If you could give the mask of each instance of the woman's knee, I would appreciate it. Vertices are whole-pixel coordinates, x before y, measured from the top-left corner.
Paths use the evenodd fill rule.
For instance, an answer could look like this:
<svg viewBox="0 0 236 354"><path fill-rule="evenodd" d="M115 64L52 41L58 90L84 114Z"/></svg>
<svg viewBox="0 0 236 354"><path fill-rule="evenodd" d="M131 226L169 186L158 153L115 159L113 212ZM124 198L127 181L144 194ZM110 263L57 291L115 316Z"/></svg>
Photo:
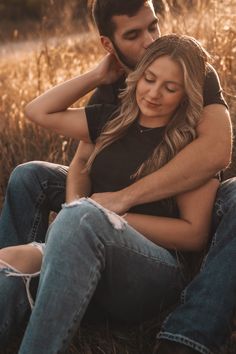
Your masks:
<svg viewBox="0 0 236 354"><path fill-rule="evenodd" d="M86 227L90 228L91 230L95 230L99 227L106 222L106 218L97 207L85 200L81 201L79 200L68 204L64 204L62 210L58 214L56 218L53 223L49 227L46 239L48 244L50 239L50 245L54 242L63 244L72 241L72 239L78 239L82 232Z"/></svg>

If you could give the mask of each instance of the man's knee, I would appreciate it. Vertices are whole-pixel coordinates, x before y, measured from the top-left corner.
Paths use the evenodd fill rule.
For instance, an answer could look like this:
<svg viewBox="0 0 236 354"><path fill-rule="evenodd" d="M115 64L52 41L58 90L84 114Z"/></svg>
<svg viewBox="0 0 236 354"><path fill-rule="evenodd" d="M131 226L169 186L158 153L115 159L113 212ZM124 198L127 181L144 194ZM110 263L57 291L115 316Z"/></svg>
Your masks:
<svg viewBox="0 0 236 354"><path fill-rule="evenodd" d="M22 164L18 165L12 172L10 176L8 184L8 188L18 188L24 184L27 183L27 184L39 174L43 167L42 166L38 161L32 161L34 162L29 162Z"/></svg>

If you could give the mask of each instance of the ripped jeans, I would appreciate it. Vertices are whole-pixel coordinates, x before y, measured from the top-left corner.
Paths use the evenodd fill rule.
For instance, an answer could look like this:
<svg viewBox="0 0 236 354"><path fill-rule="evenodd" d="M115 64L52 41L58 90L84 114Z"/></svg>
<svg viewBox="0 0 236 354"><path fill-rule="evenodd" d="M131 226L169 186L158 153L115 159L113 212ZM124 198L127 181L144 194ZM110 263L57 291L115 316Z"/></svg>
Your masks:
<svg viewBox="0 0 236 354"><path fill-rule="evenodd" d="M184 283L182 267L178 260L167 250L154 244L132 228L121 218L115 215L109 215L88 200L85 200L63 208L49 228L35 305L30 318L19 352L21 354L37 353L52 354L59 352L65 352L85 313L90 303L95 303L105 313L107 318L128 323L137 323L158 315L163 308L176 302ZM1 328L7 331L9 320L4 314L5 324L1 318ZM5 307L12 307L11 296L10 292L6 297ZM19 278L8 277L7 281L14 283L19 282ZM1 273L0 280L0 289L2 288L1 281L6 281L6 277ZM1 302L0 296L0 309L3 310Z"/></svg>

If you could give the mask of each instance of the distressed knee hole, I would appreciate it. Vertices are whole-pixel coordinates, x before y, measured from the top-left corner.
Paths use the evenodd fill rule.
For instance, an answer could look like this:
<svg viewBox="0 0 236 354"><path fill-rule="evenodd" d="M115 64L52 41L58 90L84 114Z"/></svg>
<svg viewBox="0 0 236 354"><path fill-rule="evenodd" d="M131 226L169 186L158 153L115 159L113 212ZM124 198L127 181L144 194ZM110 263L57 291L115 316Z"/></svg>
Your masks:
<svg viewBox="0 0 236 354"><path fill-rule="evenodd" d="M63 208L67 208L82 207L86 209L84 210L91 214L91 218L93 214L93 212L97 213L98 210L100 210L114 228L115 229L119 230L123 230L127 224L127 221L123 218L117 214L105 208L101 205L90 198L82 198L75 200L70 203L66 204L68 203L63 204Z"/></svg>

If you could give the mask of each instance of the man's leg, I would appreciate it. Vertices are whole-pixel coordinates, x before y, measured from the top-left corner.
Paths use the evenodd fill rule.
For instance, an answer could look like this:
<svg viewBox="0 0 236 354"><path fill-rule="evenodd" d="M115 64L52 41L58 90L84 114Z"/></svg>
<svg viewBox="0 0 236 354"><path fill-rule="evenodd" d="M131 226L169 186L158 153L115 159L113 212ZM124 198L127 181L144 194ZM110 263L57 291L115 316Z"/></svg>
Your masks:
<svg viewBox="0 0 236 354"><path fill-rule="evenodd" d="M35 161L20 165L13 171L10 177L8 185L4 204L0 218L0 248L14 245L27 243L33 241L44 241L48 225L48 220L50 211L54 211L58 212L61 208L61 204L65 201L65 186L68 167L45 162Z"/></svg>
<svg viewBox="0 0 236 354"><path fill-rule="evenodd" d="M27 353L42 354L64 352L68 346L71 338L75 332L93 296L95 296L98 303L111 318L127 321L140 321L145 318L155 316L164 306L176 301L184 284L181 266L177 259L169 252L148 240L126 224L123 220L113 215L112 221L106 213L86 200L77 204L65 206L49 229L36 300L34 308L19 351L20 354Z"/></svg>
<svg viewBox="0 0 236 354"><path fill-rule="evenodd" d="M182 303L176 310L167 317L157 338L174 342L181 343L203 354L216 353L220 348L226 344L231 332L232 321L236 306L236 177L223 183L218 193L215 205L214 218L219 224L214 235L210 249L204 261L200 272L182 293ZM156 353L162 353L161 350Z"/></svg>

